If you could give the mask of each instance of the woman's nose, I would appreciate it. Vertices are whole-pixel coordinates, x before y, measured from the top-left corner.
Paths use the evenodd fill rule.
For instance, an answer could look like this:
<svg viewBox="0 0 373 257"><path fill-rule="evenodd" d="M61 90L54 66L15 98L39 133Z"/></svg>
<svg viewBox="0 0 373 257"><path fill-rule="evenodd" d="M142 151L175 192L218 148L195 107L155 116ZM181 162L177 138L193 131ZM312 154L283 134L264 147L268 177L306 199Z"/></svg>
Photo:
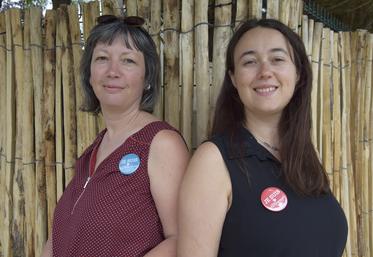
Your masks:
<svg viewBox="0 0 373 257"><path fill-rule="evenodd" d="M265 61L261 63L259 73L259 77L262 79L266 79L271 77L272 76L272 72L271 67L269 63Z"/></svg>
<svg viewBox="0 0 373 257"><path fill-rule="evenodd" d="M112 59L109 63L108 68L108 75L111 77L118 77L120 75L120 71L118 62L117 62L113 60Z"/></svg>

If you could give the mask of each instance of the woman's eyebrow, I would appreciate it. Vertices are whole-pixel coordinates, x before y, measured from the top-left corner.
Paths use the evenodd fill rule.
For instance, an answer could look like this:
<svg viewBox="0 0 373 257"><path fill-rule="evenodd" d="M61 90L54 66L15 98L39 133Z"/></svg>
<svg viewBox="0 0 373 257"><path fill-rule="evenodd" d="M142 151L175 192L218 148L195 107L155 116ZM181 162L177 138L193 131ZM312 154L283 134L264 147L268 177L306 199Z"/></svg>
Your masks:
<svg viewBox="0 0 373 257"><path fill-rule="evenodd" d="M240 59L245 56L248 55L252 55L256 53L256 51L254 50L248 50L244 52L240 55L239 59Z"/></svg>
<svg viewBox="0 0 373 257"><path fill-rule="evenodd" d="M269 51L271 52L282 52L288 55L290 55L287 53L289 52L282 48L274 48Z"/></svg>
<svg viewBox="0 0 373 257"><path fill-rule="evenodd" d="M270 49L271 54L272 53L277 52L281 52L287 55L290 55L287 53L289 52L284 49L280 47L278 48L274 48ZM247 55L252 55L256 53L256 51L254 50L246 50L248 51L244 51L240 56L239 59L240 59Z"/></svg>

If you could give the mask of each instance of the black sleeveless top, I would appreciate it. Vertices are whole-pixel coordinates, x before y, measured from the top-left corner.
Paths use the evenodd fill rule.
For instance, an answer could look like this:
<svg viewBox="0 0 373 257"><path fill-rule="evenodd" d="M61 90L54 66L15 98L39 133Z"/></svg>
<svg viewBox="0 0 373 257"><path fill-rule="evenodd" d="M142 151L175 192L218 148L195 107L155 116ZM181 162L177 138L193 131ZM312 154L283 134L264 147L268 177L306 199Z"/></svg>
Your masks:
<svg viewBox="0 0 373 257"><path fill-rule="evenodd" d="M230 136L215 137L211 140L219 148L229 172L232 186L232 204L226 215L221 237L218 257L336 257L340 257L343 252L347 238L347 222L343 211L334 197L331 193L317 197L300 197L290 187L285 184L280 175L280 164L275 157L257 142L247 129L241 128L239 135L244 140L237 144L237 147L230 148ZM281 211L276 212L266 209L261 202L261 194L267 187L275 187L280 189L286 194L288 202L285 208ZM248 177L241 169L243 162L248 171Z"/></svg>

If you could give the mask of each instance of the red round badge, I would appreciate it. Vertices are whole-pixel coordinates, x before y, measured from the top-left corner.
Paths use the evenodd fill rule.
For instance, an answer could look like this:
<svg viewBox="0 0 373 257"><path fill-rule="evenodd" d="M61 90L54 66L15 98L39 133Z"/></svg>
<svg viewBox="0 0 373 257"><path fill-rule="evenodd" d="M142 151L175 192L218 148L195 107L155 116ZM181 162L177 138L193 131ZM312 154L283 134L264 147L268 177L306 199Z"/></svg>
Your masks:
<svg viewBox="0 0 373 257"><path fill-rule="evenodd" d="M280 189L276 187L269 187L264 190L263 191L261 195L261 201L264 207L271 211L272 211L276 212L281 211L286 208L288 201L286 194Z"/></svg>

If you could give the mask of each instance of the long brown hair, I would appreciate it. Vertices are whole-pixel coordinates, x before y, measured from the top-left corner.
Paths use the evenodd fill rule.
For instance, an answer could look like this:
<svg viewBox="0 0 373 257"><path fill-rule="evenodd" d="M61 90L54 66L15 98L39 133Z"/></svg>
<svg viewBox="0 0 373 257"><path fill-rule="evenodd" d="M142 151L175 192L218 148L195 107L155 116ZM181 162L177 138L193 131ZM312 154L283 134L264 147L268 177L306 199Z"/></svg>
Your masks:
<svg viewBox="0 0 373 257"><path fill-rule="evenodd" d="M245 118L244 107L236 89L233 85L228 71L234 72L234 51L241 37L248 31L254 28L259 27L274 29L280 32L287 40L292 47L294 56L293 61L296 67L298 78L293 96L288 104L284 109L279 124L280 151L282 175L289 186L296 192L302 195L312 195L316 196L325 193L329 190L329 182L325 171L319 159L311 140L311 105L312 71L305 49L304 45L299 36L288 27L279 21L272 19L260 19L262 20L251 19L241 24L237 31L234 33L228 45L226 57L226 71L222 87L217 102L210 136L224 133L228 133L232 139L234 138L239 128L245 124Z"/></svg>

